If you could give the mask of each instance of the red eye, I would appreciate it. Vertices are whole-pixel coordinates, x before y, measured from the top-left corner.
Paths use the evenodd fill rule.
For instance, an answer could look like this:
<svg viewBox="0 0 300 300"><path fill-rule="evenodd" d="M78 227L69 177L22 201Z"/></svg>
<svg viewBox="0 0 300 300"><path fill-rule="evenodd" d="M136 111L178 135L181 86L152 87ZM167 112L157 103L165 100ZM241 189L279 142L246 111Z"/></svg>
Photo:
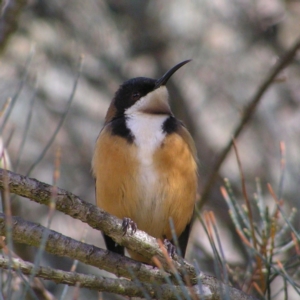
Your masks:
<svg viewBox="0 0 300 300"><path fill-rule="evenodd" d="M132 95L132 100L135 101L139 100L141 98L141 94L138 92L134 92Z"/></svg>

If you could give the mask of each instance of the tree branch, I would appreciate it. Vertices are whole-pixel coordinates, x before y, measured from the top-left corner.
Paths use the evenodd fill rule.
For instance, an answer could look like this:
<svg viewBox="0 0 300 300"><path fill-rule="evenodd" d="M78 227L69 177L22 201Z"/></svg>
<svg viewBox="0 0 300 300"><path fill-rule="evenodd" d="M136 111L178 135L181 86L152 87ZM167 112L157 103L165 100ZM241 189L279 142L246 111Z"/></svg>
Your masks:
<svg viewBox="0 0 300 300"><path fill-rule="evenodd" d="M119 277L124 277L133 279L132 273L127 270L130 270L137 275L135 277L144 282L152 282L154 276L159 283L165 282L165 278L168 274L164 274L156 268L135 261L127 257L110 252L89 244L83 243L61 234L55 231L48 229L41 225L27 221L26 221L19 217L12 217L12 237L14 241L32 246L39 247L45 231L48 231L48 238L45 249L49 253L63 257L68 257L109 272L114 274ZM0 212L0 235L5 235L6 229L5 215Z"/></svg>
<svg viewBox="0 0 300 300"><path fill-rule="evenodd" d="M66 284L71 286L75 286L79 283L81 287L119 294L132 297L145 297L144 293L151 298L164 299L185 299L186 293L198 296L200 299L211 300L223 299L227 291L229 299L236 300L255 300L255 298L244 293L232 287L227 287L223 284L219 282L213 277L205 275L201 276L202 286L195 286L191 288L166 284L158 284L153 277L152 282L156 283L154 286L148 283L134 282L123 279L115 279L92 275L87 275L75 272L69 272L55 269L48 267L40 267L36 268L32 263L26 262L19 259L13 258L12 263L6 258L0 255L0 268L19 271L26 275L30 275L34 268L35 271L35 276L41 278L54 281L58 284ZM220 287L222 290L220 293Z"/></svg>
<svg viewBox="0 0 300 300"><path fill-rule="evenodd" d="M51 280L59 284L66 284L71 286L75 286L79 283L81 287L119 294L132 297L144 297L144 292L152 298L159 296L159 299L178 299L176 295L177 295L183 298L184 295L180 287L172 286L165 284L154 286L150 284L141 283L137 283L124 279L120 279L106 278L101 276L87 275L74 272L69 272L55 269L48 267L38 267L37 270L32 263L27 262L14 258L11 265L9 260L2 256L0 256L0 267L4 269L11 269L15 271L20 271L26 275L30 275L33 269L35 269L36 276L47 280ZM209 300L213 298L205 298Z"/></svg>
<svg viewBox="0 0 300 300"><path fill-rule="evenodd" d="M162 252L155 238L138 229L134 235L127 234L123 236L122 221L90 203L86 202L75 195L62 189L55 187L56 205L56 209L76 219L78 219L96 229L102 231L113 238L115 242L132 250L139 253L145 257L150 259L154 256L159 258L165 270L170 271L170 267L166 261ZM0 169L0 189L5 189L5 180L10 192L27 198L35 202L48 206L54 191L54 187L31 178L2 169ZM173 262L176 269L182 274L188 274L193 285L197 282L196 275L194 267L184 260L181 260L175 255Z"/></svg>
<svg viewBox="0 0 300 300"><path fill-rule="evenodd" d="M164 284L166 275L172 282L176 282L173 276L150 266L144 265L129 258L112 253L88 244L80 242L37 224L25 221L18 217L12 217L11 221L12 227L12 238L17 242L39 247L45 230L48 230L48 238L45 248L49 253L73 258L82 262L131 279L140 281L138 285L124 281L113 281L70 272L62 273L52 273L56 270L48 269L49 278L43 277L47 268L37 268L36 276L56 281L62 277L64 281L59 283L74 284L78 281L83 286L100 290L107 285L106 291L132 296L141 296L141 286L152 297L157 297L157 291L160 299L177 299L176 293L184 298L183 287ZM154 255L164 259L155 239L143 232L138 230L134 235L123 236L121 221L93 205L66 191L55 187L56 197L56 208L65 213L88 224L94 228L101 230L114 238L117 242L150 258ZM202 273L197 276L194 268L184 260L181 265L178 261L173 261L174 265L190 277L190 281L193 286L193 293L206 299L221 299L227 291L231 299L237 299L252 300L253 298L234 288L227 286L216 279ZM38 181L0 168L0 189L4 189L6 183L11 192L30 199L41 204L48 205L52 196L53 186ZM5 215L0 213L0 234L5 236L6 230ZM151 286L150 282L158 283L161 288L157 289L157 284ZM0 261L0 266L4 267L9 265ZM201 283L201 290L197 285L199 279ZM167 272L171 268L165 263ZM34 266L27 265L27 269ZM66 279L61 274L66 274ZM112 288L117 284L118 288Z"/></svg>

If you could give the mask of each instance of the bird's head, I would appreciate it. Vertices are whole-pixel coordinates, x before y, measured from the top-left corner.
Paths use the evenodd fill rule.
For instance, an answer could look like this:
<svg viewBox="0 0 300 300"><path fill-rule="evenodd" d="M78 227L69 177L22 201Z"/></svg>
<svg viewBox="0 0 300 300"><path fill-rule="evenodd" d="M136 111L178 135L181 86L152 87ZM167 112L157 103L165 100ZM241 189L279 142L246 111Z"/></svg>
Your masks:
<svg viewBox="0 0 300 300"><path fill-rule="evenodd" d="M169 70L159 79L154 79L142 77L133 78L123 83L116 92L106 115L105 124L117 118L136 113L165 114L171 114L171 112L168 100L168 92L166 86L166 84L172 75L180 68L191 60L186 60L176 65Z"/></svg>

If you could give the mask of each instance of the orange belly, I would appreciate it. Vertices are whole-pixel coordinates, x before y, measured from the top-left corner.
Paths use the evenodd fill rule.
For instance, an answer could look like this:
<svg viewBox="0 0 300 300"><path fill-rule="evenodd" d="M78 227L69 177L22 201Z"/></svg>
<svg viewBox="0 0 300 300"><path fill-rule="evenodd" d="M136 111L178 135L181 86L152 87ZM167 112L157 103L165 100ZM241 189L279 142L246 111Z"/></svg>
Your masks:
<svg viewBox="0 0 300 300"><path fill-rule="evenodd" d="M133 143L129 143L123 138L111 135L108 129L103 129L97 141L93 163L93 170L96 181L96 200L99 207L121 219L125 217L131 218L136 223L138 228L157 238L172 238L169 222L169 218L173 219L177 236L181 234L192 217L197 191L197 168L194 154L184 138L176 133L167 135L162 144L153 152L153 160L151 164L144 165L138 155L137 146ZM134 258L141 260L135 255L131 253Z"/></svg>

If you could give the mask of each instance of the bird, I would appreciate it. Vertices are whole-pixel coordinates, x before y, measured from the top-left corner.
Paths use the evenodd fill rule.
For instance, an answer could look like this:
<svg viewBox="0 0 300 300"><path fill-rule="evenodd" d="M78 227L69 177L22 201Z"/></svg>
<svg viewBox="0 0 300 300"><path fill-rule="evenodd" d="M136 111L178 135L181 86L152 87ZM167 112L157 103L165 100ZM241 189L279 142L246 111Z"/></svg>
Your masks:
<svg viewBox="0 0 300 300"><path fill-rule="evenodd" d="M96 205L105 211L123 220L124 235L130 226L134 232L137 228L156 238L173 243L170 222L170 218L172 219L181 254L184 258L186 250L197 193L197 156L196 149L193 139L183 123L174 116L171 110L169 102L169 95L166 85L168 81L175 72L192 60L186 60L177 64L166 72L161 78L157 79L138 77L127 80L117 90L109 106L105 119L104 125L97 139L92 162L92 168L96 189ZM108 235L103 234L107 249L124 256L124 247L115 243ZM149 264L153 264L149 260L137 253L127 249L132 259Z"/></svg>

